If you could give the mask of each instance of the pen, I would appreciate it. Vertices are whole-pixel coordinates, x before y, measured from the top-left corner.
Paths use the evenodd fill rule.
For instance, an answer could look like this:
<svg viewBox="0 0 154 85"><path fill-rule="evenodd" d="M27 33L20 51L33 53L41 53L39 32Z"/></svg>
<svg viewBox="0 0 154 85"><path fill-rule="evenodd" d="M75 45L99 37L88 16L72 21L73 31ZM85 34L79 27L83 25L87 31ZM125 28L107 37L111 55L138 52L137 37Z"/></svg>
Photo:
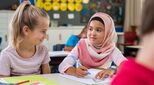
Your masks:
<svg viewBox="0 0 154 85"><path fill-rule="evenodd" d="M90 75L91 74L88 70L87 73L88 74Z"/></svg>
<svg viewBox="0 0 154 85"><path fill-rule="evenodd" d="M18 82L15 84L19 85L25 83L30 82L30 80L23 80L25 81Z"/></svg>
<svg viewBox="0 0 154 85"><path fill-rule="evenodd" d="M80 59L76 60L76 67L82 66L79 60Z"/></svg>

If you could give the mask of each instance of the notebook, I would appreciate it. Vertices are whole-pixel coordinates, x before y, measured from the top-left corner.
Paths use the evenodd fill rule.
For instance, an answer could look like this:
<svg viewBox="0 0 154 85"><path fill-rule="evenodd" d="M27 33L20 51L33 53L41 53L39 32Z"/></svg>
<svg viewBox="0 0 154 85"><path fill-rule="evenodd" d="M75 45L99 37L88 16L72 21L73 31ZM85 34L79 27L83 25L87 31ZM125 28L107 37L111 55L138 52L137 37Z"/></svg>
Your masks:
<svg viewBox="0 0 154 85"><path fill-rule="evenodd" d="M13 83L13 84L27 80L29 80L29 82L26 82L20 85L59 85L57 83L53 81L43 77L39 75L31 75L29 76L23 76L11 77L7 77L2 79L4 80L8 83Z"/></svg>
<svg viewBox="0 0 154 85"><path fill-rule="evenodd" d="M77 81L82 83L91 85L92 84L101 84L99 83L104 84L109 84L111 80L111 78L107 78L103 80L99 80L95 79L95 75L102 70L94 69L88 69L88 73L89 71L88 75L82 78L80 78L73 76L65 74L61 74L59 75L68 79Z"/></svg>

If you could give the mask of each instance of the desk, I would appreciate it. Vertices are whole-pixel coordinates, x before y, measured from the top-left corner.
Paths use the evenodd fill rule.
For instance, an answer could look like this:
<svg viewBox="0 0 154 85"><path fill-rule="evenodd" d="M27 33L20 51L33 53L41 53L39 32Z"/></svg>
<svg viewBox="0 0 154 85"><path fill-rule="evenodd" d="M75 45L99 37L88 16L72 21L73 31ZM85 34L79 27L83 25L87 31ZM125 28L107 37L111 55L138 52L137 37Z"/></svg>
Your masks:
<svg viewBox="0 0 154 85"><path fill-rule="evenodd" d="M142 47L138 45L134 45L132 46L125 46L128 48L136 49L140 49Z"/></svg>
<svg viewBox="0 0 154 85"><path fill-rule="evenodd" d="M51 60L50 65L54 66L59 65L62 61L69 53L70 52L62 51L51 51L53 52L49 52L49 55Z"/></svg>
<svg viewBox="0 0 154 85"><path fill-rule="evenodd" d="M48 53L50 54L49 55L51 60L49 63L51 68L51 73L55 73L59 72L58 69L59 64L63 61L63 60L69 53L70 52L62 51L52 51Z"/></svg>
<svg viewBox="0 0 154 85"><path fill-rule="evenodd" d="M41 75L44 77L50 80L54 81L60 85L84 85L86 84L80 83L80 82L68 79L61 76L60 75L59 73L54 73L56 74L47 74Z"/></svg>
<svg viewBox="0 0 154 85"><path fill-rule="evenodd" d="M142 47L138 45L134 45L132 46L126 46L125 49L125 55L127 56L131 56L136 57L138 50Z"/></svg>
<svg viewBox="0 0 154 85"><path fill-rule="evenodd" d="M56 73L54 74L45 74L41 75L41 76L50 80L53 81L59 85L87 85L87 84L73 80L66 78L65 78L59 75L62 75L60 73ZM100 84L96 84L99 85L109 85L109 82L105 83L101 84L103 83ZM2 78L0 78L1 83L2 82L7 82Z"/></svg>
<svg viewBox="0 0 154 85"><path fill-rule="evenodd" d="M56 81L59 85L86 85L86 84L73 80L68 79L61 76L59 75L61 74L58 73L54 74L47 74L41 75L44 77L50 80ZM104 83L102 84L96 84L99 85L109 85L109 83Z"/></svg>
<svg viewBox="0 0 154 85"><path fill-rule="evenodd" d="M52 57L65 57L70 53L66 51L51 51L50 53L49 51L49 56Z"/></svg>

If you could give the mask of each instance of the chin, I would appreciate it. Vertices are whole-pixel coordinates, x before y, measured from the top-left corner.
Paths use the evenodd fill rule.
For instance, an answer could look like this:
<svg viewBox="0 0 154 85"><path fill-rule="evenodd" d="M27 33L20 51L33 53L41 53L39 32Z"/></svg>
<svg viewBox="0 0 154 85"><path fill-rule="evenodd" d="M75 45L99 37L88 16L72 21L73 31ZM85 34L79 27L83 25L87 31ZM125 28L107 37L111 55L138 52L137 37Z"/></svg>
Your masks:
<svg viewBox="0 0 154 85"><path fill-rule="evenodd" d="M90 43L95 43L95 41L96 40L92 39L91 38Z"/></svg>

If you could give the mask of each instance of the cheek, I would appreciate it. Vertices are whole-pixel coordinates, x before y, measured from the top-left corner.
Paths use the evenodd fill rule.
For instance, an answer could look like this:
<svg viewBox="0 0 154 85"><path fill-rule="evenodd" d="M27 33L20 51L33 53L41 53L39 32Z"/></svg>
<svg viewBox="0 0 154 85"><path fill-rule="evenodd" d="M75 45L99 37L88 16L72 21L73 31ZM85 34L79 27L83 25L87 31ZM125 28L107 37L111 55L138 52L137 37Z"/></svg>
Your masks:
<svg viewBox="0 0 154 85"><path fill-rule="evenodd" d="M43 37L41 33L37 33L37 34L33 36L37 39L41 39Z"/></svg>
<svg viewBox="0 0 154 85"><path fill-rule="evenodd" d="M88 37L91 33L91 31L87 31L87 35Z"/></svg>

